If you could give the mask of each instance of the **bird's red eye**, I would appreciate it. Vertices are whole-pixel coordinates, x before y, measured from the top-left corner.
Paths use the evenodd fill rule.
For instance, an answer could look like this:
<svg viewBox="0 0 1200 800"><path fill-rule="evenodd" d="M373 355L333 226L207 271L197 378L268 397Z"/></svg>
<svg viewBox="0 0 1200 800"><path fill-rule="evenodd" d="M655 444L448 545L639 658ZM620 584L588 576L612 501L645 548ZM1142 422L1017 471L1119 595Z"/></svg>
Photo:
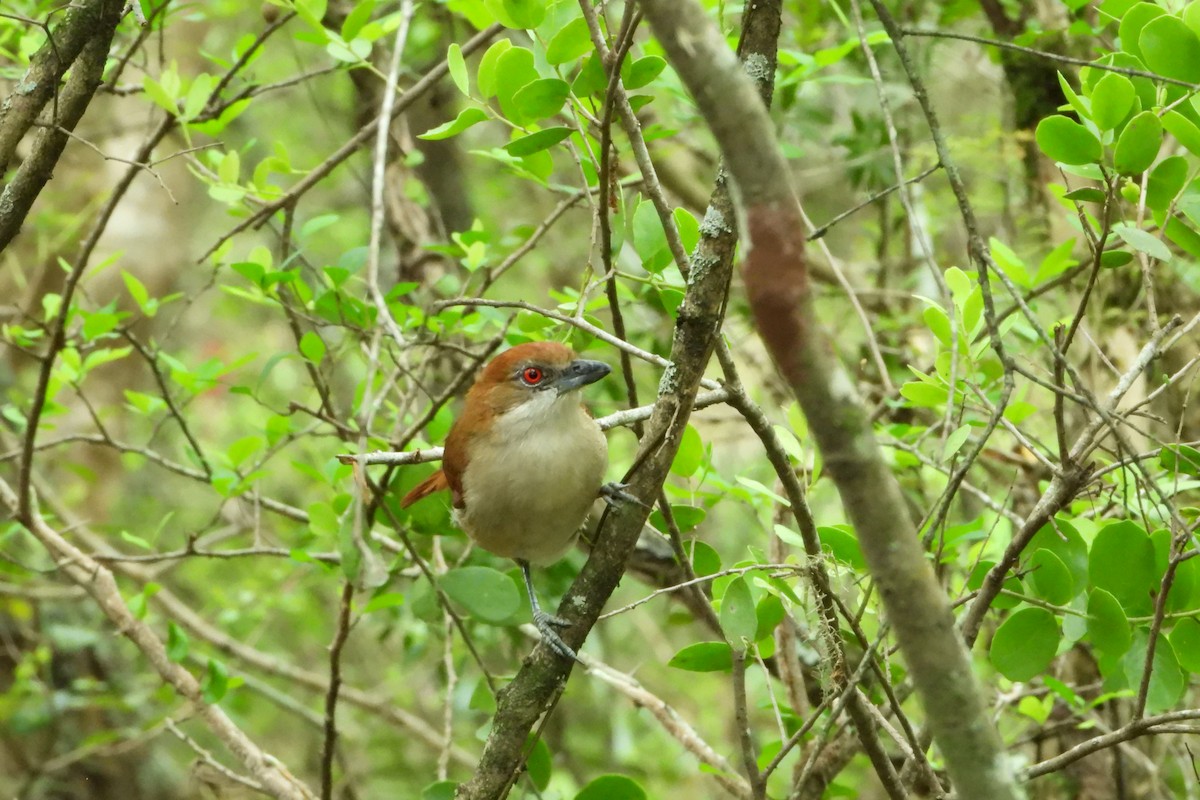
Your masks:
<svg viewBox="0 0 1200 800"><path fill-rule="evenodd" d="M534 367L526 367L522 373L522 378L525 383L529 385L535 385L541 382L544 376L541 369Z"/></svg>

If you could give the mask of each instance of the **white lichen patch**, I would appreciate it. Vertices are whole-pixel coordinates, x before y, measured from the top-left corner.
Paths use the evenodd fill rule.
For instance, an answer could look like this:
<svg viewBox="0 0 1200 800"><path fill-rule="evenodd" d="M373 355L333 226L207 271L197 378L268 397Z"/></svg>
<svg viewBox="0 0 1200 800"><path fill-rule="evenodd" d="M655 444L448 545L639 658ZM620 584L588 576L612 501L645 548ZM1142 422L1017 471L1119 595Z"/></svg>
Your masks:
<svg viewBox="0 0 1200 800"><path fill-rule="evenodd" d="M768 60L764 55L757 53L753 53L748 55L743 63L743 68L746 74L759 85L767 84L772 77L770 64Z"/></svg>
<svg viewBox="0 0 1200 800"><path fill-rule="evenodd" d="M712 238L728 234L732 231L729 220L719 211L714 206L709 206L702 221L699 226L699 230L702 235Z"/></svg>
<svg viewBox="0 0 1200 800"><path fill-rule="evenodd" d="M659 396L675 394L678 390L678 382L676 365L672 362L667 365L660 380L658 391Z"/></svg>

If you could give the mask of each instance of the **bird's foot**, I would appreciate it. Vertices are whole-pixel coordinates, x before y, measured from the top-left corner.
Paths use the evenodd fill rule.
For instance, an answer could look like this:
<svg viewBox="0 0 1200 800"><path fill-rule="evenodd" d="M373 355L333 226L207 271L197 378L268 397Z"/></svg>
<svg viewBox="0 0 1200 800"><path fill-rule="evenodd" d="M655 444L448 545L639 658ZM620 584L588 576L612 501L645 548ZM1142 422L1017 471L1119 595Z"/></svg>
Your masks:
<svg viewBox="0 0 1200 800"><path fill-rule="evenodd" d="M577 660L574 650L561 639L556 628L565 628L570 626L569 622L558 617L545 613L539 609L534 612L533 621L535 626L541 635L543 642L559 655L572 660Z"/></svg>
<svg viewBox="0 0 1200 800"><path fill-rule="evenodd" d="M600 497L603 498L608 505L614 507L621 503L633 503L643 507L648 507L637 498L626 490L628 484L616 482L610 482L602 485L599 492Z"/></svg>

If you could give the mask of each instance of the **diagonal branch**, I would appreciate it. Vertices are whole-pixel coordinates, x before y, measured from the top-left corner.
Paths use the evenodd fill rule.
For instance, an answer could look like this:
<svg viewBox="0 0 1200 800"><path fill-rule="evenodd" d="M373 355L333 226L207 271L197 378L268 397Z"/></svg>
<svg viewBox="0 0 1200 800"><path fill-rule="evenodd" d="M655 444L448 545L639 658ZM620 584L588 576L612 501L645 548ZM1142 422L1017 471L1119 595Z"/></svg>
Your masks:
<svg viewBox="0 0 1200 800"><path fill-rule="evenodd" d="M642 7L669 59L693 95L717 140L740 194L750 246L744 271L745 285L760 333L800 403L859 538L935 734L959 795L980 800L1010 800L1020 795L998 735L989 718L966 652L954 629L952 614L917 538L895 479L882 459L868 416L845 370L836 359L814 313L804 249L802 217L768 113L718 31L695 0L642 0Z"/></svg>

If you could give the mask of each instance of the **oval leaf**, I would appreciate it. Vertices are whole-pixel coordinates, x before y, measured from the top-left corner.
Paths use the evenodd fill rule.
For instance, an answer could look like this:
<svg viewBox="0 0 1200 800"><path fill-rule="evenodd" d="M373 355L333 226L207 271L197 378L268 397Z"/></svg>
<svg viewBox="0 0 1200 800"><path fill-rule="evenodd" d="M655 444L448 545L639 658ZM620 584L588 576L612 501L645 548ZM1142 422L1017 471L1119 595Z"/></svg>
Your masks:
<svg viewBox="0 0 1200 800"><path fill-rule="evenodd" d="M1169 637L1181 666L1193 673L1200 673L1200 622L1193 618L1186 618L1179 621L1174 627Z"/></svg>
<svg viewBox="0 0 1200 800"><path fill-rule="evenodd" d="M722 629L727 639L735 649L745 650L747 643L754 641L758 623L755 606L748 584L741 575L729 583L721 600L720 619Z"/></svg>
<svg viewBox="0 0 1200 800"><path fill-rule="evenodd" d="M605 775L594 780L586 786L575 796L575 800L646 800L647 796L645 791L638 783L627 777L619 775Z"/></svg>
<svg viewBox="0 0 1200 800"><path fill-rule="evenodd" d="M1106 590L1118 601L1127 614L1149 613L1151 605L1151 593L1158 585L1156 574L1154 549L1149 536L1143 528L1130 521L1120 521L1106 526L1099 531L1093 541L1089 557L1089 578L1092 586Z"/></svg>
<svg viewBox="0 0 1200 800"><path fill-rule="evenodd" d="M440 140L452 137L487 119L487 115L483 110L473 107L469 107L462 110L456 118L429 130L416 137L425 140Z"/></svg>
<svg viewBox="0 0 1200 800"><path fill-rule="evenodd" d="M730 645L726 642L702 642L687 646L679 651L669 660L668 665L682 670L698 672L730 671L732 664L732 651Z"/></svg>
<svg viewBox="0 0 1200 800"><path fill-rule="evenodd" d="M1054 657L1058 647L1060 635L1057 621L1052 613L1042 608L1032 607L1019 610L1006 619L997 630L993 638L989 652L989 657L994 667L1003 675L1013 681L1027 681L1044 671Z"/></svg>
<svg viewBox="0 0 1200 800"><path fill-rule="evenodd" d="M570 88L566 82L559 79L549 78L532 81L515 93L513 100L521 115L528 120L538 120L554 115L561 109L569 94Z"/></svg>
<svg viewBox="0 0 1200 800"><path fill-rule="evenodd" d="M1120 656L1127 650L1131 642L1131 629L1126 615L1120 604L1112 594L1103 589L1093 589L1089 595L1087 610L1087 633L1094 646L1106 655Z"/></svg>
<svg viewBox="0 0 1200 800"><path fill-rule="evenodd" d="M1052 115L1042 120L1036 128L1035 137L1039 147L1049 158L1065 164L1074 165L1094 163L1100 160L1102 151L1099 139L1084 126L1062 115Z"/></svg>
<svg viewBox="0 0 1200 800"><path fill-rule="evenodd" d="M1036 595L1055 605L1063 605L1069 602L1075 593L1074 581L1066 566L1060 558L1049 550L1044 548L1035 551L1029 563L1028 582Z"/></svg>
<svg viewBox="0 0 1200 800"><path fill-rule="evenodd" d="M1140 32L1138 43L1144 61L1150 70L1167 77L1194 83L1200 80L1200 38L1177 16L1163 15L1147 23Z"/></svg>
<svg viewBox="0 0 1200 800"><path fill-rule="evenodd" d="M1162 123L1152 111L1145 111L1137 115L1126 125L1117 142L1114 154L1114 166L1120 174L1131 175L1139 174L1149 168L1158 154L1162 141Z"/></svg>
<svg viewBox="0 0 1200 800"><path fill-rule="evenodd" d="M562 141L571 135L572 129L564 127L556 127L544 130L516 139L505 146L505 150L512 156L525 156L545 150Z"/></svg>
<svg viewBox="0 0 1200 800"><path fill-rule="evenodd" d="M1092 119L1101 130L1110 130L1116 128L1120 122L1124 120L1133 106L1135 95L1134 87L1131 81L1122 74L1108 73L1096 83L1091 95L1091 105Z"/></svg>
<svg viewBox="0 0 1200 800"><path fill-rule="evenodd" d="M439 583L446 595L462 606L474 617L486 622L497 623L506 620L520 609L521 599L513 580L503 573L491 568L478 566L467 566L451 570L440 578Z"/></svg>

